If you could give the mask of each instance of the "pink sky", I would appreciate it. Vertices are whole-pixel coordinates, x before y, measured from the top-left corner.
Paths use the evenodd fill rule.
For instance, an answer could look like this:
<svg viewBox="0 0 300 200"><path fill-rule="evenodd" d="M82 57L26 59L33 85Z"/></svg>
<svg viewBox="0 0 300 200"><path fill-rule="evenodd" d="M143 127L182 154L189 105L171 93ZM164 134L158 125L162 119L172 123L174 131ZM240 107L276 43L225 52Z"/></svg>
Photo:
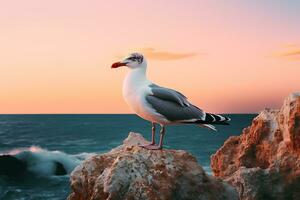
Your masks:
<svg viewBox="0 0 300 200"><path fill-rule="evenodd" d="M294 91L299 91L300 85L300 25L300 4L295 1L266 0L240 1L235 0L223 1L200 1L196 0L178 1L147 1L137 0L119 1L47 0L43 1L35 0L20 1L13 0L0 2L0 113L132 113L123 100L121 91L123 79L128 69L110 70L111 64L132 51L142 51L149 55L148 78L161 85L179 90L187 96L193 103L210 112L225 113L248 113L257 112L266 107L276 108L280 106L285 96Z"/></svg>

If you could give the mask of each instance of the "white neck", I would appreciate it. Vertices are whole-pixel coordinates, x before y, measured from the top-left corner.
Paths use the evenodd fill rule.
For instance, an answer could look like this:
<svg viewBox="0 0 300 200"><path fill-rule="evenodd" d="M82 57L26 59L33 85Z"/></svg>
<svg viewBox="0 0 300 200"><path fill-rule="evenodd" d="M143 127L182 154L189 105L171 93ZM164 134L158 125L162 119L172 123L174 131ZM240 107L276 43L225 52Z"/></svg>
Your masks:
<svg viewBox="0 0 300 200"><path fill-rule="evenodd" d="M150 83L147 78L146 75L146 66L142 66L138 68L136 68L130 69L130 70L126 76L123 83L123 94L125 98L137 92L138 91L145 89Z"/></svg>
<svg viewBox="0 0 300 200"><path fill-rule="evenodd" d="M144 63L140 66L135 68L130 68L129 72L128 72L124 81L128 83L126 84L141 84L143 82L147 81L146 73L147 65L148 64Z"/></svg>

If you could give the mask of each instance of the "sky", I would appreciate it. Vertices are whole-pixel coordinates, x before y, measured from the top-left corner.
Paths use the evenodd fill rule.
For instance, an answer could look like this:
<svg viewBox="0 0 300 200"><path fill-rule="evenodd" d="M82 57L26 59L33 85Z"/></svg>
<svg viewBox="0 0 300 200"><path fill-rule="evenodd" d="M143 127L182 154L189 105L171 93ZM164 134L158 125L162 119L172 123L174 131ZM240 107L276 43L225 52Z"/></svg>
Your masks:
<svg viewBox="0 0 300 200"><path fill-rule="evenodd" d="M148 78L157 84L175 89L185 94L192 103L209 112L224 113L255 113L265 108L279 108L283 100L289 93L299 91L300 87L300 1L292 0L253 0L249 1L229 0L184 0L151 0L113 0L109 1L95 0L86 1L82 0L31 0L23 1L12 0L0 2L0 113L133 113L122 98L122 82L129 69L123 68L112 70L110 65L132 52L143 52L148 61Z"/></svg>

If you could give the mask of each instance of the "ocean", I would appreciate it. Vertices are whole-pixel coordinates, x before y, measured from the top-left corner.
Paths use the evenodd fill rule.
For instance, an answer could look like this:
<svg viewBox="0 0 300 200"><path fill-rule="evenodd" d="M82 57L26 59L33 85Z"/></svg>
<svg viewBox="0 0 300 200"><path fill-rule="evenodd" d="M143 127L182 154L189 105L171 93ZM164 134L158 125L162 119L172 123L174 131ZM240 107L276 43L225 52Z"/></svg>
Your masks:
<svg viewBox="0 0 300 200"><path fill-rule="evenodd" d="M151 124L135 115L101 114L63 114L59 115L53 114L48 115L0 115L0 157L8 154L25 161L30 172L21 176L7 176L0 172L0 200L59 200L66 199L70 191L69 180L69 173L86 158L95 154L106 152L115 147L121 144L131 131L140 133L149 140L151 133ZM227 114L231 119L230 126L217 126L218 132L216 132L193 125L179 125L166 127L165 148L170 149L180 149L185 150L191 153L195 156L202 167L210 174L210 157L219 148L229 136L241 134L243 128L247 127L256 114ZM68 174L60 176L53 175L53 168L56 162L61 163Z"/></svg>

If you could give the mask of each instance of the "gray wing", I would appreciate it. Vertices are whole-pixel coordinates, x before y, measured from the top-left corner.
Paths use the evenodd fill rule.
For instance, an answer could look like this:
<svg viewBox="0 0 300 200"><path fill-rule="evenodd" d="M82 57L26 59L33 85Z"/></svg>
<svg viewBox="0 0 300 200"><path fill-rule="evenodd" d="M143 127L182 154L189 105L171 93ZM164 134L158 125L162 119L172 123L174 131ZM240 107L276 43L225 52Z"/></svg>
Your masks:
<svg viewBox="0 0 300 200"><path fill-rule="evenodd" d="M190 104L187 100L187 99L184 95L179 92L175 90L158 86L154 84L151 84L150 86L153 96L155 96L159 98L164 100L173 102L177 103L181 106L189 106Z"/></svg>
<svg viewBox="0 0 300 200"><path fill-rule="evenodd" d="M160 114L166 117L168 120L173 121L177 121L200 120L205 118L205 114L202 110L188 102L186 97L182 94L174 90L166 88L161 87L153 84L154 85L150 85L151 90L152 94L146 96L146 101Z"/></svg>

